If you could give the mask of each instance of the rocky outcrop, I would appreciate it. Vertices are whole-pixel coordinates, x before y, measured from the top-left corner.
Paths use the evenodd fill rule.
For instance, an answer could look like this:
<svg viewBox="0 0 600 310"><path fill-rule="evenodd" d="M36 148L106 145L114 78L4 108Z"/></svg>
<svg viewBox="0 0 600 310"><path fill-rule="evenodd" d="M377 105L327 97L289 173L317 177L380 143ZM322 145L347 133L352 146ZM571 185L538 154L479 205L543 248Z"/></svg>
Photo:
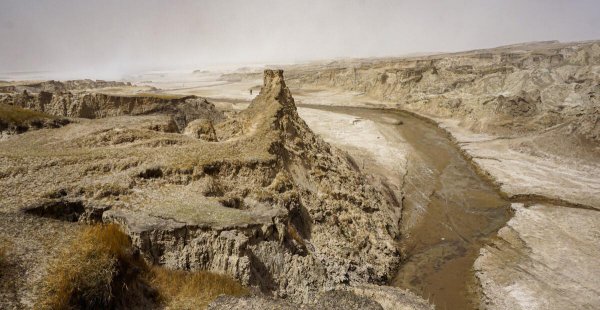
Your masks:
<svg viewBox="0 0 600 310"><path fill-rule="evenodd" d="M515 215L481 251L475 265L478 280L473 286L481 285L482 300L481 309L591 309L598 305L594 283L598 275L591 244L598 243L598 237L592 233L598 226L598 217L593 214L598 211L599 169L599 87L600 43L596 41L570 43L542 42L450 54L398 59L365 59L290 66L287 71L289 85L301 95L296 98L303 104L353 106L374 106L404 109L424 117L444 130L479 174L491 180L503 196L514 202L525 202L525 206L513 204ZM225 74L224 79L232 81L257 79L255 73ZM451 296L446 288L457 286L451 276L447 285L437 282L444 290L437 295ZM422 266L411 268L410 260L402 266L417 274L428 274ZM443 184L461 184L465 179L454 176ZM430 204L423 206L423 213L435 215L434 207ZM412 206L411 196L405 192L407 210ZM434 263L435 271L444 270L443 264ZM446 216L449 228L457 224ZM419 166L411 157L409 168ZM428 154L441 157L428 146ZM444 169L446 174L453 169L451 165ZM444 229L431 229L421 235ZM414 281L415 286L422 286L422 282ZM438 305L447 305L442 298ZM407 211L402 218L411 217ZM428 198L439 196L439 191ZM470 192L471 197L482 197ZM447 199L443 209L448 210ZM461 211L466 205L461 201ZM333 135L337 141L340 135Z"/></svg>
<svg viewBox="0 0 600 310"><path fill-rule="evenodd" d="M434 307L411 293L392 288L373 285L353 287L347 287L340 290L334 290L321 293L314 303L301 305L293 304L283 300L279 300L260 297L245 297L239 298L224 296L220 297L209 305L208 309L214 310L223 309L254 309L258 310L267 309L284 309L288 310L299 309L313 310L322 309L337 309L341 310L350 309L393 310L430 310Z"/></svg>
<svg viewBox="0 0 600 310"><path fill-rule="evenodd" d="M208 309L214 310L221 309L237 309L241 310L252 309L258 310L261 309L280 309L284 310L304 309L308 310L325 309L356 309L379 310L383 310L380 304L368 298L357 296L349 292L341 291L331 291L323 294L314 304L308 305L298 305L282 300L272 299L261 297L244 297L238 298L227 296L222 296L209 305Z"/></svg>
<svg viewBox="0 0 600 310"><path fill-rule="evenodd" d="M46 91L47 92L61 92L77 90L85 90L101 88L122 87L132 86L130 82L121 82L113 81L95 80L85 79L83 80L77 80L57 81L53 80L40 82L28 83L19 83L15 85L1 86L0 89L0 93L7 92L21 92L25 90L32 92Z"/></svg>
<svg viewBox="0 0 600 310"><path fill-rule="evenodd" d="M216 122L221 120L225 117L210 103L203 98L192 96L182 97L138 96L125 96L83 92L84 93L60 92L54 92L42 91L38 93L31 93L25 91L21 93L0 95L0 103L16 106L46 113L50 115L83 118L99 118L126 115L172 114L179 130L183 130L188 123L199 118L209 119Z"/></svg>
<svg viewBox="0 0 600 310"><path fill-rule="evenodd" d="M290 86L301 88L320 87L336 87L363 93L369 97L392 103L397 107L437 117L450 117L461 121L461 125L477 132L504 135L516 135L544 130L554 126L568 124L570 130L564 132L563 136L574 134L594 143L600 143L599 114L600 101L599 90L600 76L597 69L600 64L600 42L595 41L580 43L545 42L536 44L502 47L493 49L414 58L343 61L315 67L307 66L290 67L289 74Z"/></svg>
<svg viewBox="0 0 600 310"><path fill-rule="evenodd" d="M261 220L251 223L221 226L192 224L187 221L150 217L146 219L135 213L111 211L105 214L105 220L123 222L141 250L151 260L174 268L205 269L230 274L248 285L256 286L263 291L298 302L310 302L316 294L324 288L356 283L386 283L401 258L394 241L399 237L398 225L400 206L391 203L389 198L370 185L342 152L330 146L315 135L299 117L292 96L283 79L283 71L266 71L261 93L239 117L222 126L242 129L221 143L226 144L241 140L267 152L273 159L264 164L244 163L211 166L207 172L212 176L202 195L217 197L224 206L247 211L260 216Z"/></svg>
<svg viewBox="0 0 600 310"><path fill-rule="evenodd" d="M32 111L13 106L2 104L0 102L0 140L11 135L23 133L27 131L46 128L57 128L70 123L70 119L54 117L43 113Z"/></svg>

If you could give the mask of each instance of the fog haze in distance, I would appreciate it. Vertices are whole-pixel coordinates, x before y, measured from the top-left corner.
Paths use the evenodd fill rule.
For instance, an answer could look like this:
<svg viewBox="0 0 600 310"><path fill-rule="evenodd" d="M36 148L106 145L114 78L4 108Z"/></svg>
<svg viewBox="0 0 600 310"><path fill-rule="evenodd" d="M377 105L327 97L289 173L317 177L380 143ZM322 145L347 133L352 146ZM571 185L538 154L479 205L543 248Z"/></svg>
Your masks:
<svg viewBox="0 0 600 310"><path fill-rule="evenodd" d="M600 1L590 0L557 1L553 0L428 1L354 0L309 1L243 0L209 1L108 0L102 1L78 0L0 0L0 72L23 71L53 71L74 72L81 77L118 77L133 71L172 68L198 69L209 65L259 63L286 63L329 58L398 56L422 52L447 52L489 47L528 41L550 40L571 41L600 39Z"/></svg>

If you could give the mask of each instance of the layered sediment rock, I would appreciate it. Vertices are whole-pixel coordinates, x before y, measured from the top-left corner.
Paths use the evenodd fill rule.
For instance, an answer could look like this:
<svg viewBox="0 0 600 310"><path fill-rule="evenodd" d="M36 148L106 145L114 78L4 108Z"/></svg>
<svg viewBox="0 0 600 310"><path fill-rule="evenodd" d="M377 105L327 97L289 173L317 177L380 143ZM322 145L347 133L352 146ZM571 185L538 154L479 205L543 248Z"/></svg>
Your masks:
<svg viewBox="0 0 600 310"><path fill-rule="evenodd" d="M56 116L62 116L78 118L99 118L126 115L172 114L179 130L183 130L188 123L199 118L210 119L214 121L219 121L223 119L223 114L215 109L214 105L201 98L193 96L166 98L155 96L125 96L83 92L78 93L66 92L52 92L42 91L38 93L31 93L24 91L20 93L16 93L0 95L0 103L8 104L41 112Z"/></svg>
<svg viewBox="0 0 600 310"><path fill-rule="evenodd" d="M294 88L337 87L366 94L372 98L394 103L401 108L437 117L449 117L460 120L462 126L475 131L493 134L510 135L534 132L560 125L564 127L563 136L574 134L595 143L600 143L600 107L599 89L600 42L570 43L547 42L518 46L511 46L485 50L401 59L381 59L333 62L327 65L290 67L289 82Z"/></svg>
<svg viewBox="0 0 600 310"><path fill-rule="evenodd" d="M382 106L401 108L431 119L447 132L480 174L488 177L512 202L525 202L525 206L514 204L515 216L499 232L498 239L483 248L474 266L482 289L482 309L592 309L598 305L594 283L600 272L596 267L592 245L598 243L598 235L593 233L598 227L600 180L597 176L600 170L600 131L600 87L600 42L593 41L574 43L546 42L459 53L401 59L382 59L333 62L322 66L292 66L290 84L305 94L301 99L303 103L346 105L378 104ZM332 93L343 99L336 101Z"/></svg>
<svg viewBox="0 0 600 310"><path fill-rule="evenodd" d="M115 87L124 87L131 86L131 82L121 82L113 81L95 80L85 79L83 80L77 80L57 81L53 80L47 81L28 83L17 83L14 85L0 86L0 93L21 92L25 90L32 92L46 91L47 92L61 92L79 90L84 90Z"/></svg>
<svg viewBox="0 0 600 310"><path fill-rule="evenodd" d="M0 103L0 139L6 138L13 135L23 133L30 130L49 128L57 128L67 124L71 121L65 118L54 117L50 115L13 106Z"/></svg>

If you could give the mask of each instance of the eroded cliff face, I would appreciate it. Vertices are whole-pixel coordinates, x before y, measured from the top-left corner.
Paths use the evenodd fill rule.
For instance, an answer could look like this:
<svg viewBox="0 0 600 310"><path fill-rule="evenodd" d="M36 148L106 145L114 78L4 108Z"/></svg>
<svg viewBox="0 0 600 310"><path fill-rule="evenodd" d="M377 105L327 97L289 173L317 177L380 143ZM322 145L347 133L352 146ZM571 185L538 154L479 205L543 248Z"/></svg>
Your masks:
<svg viewBox="0 0 600 310"><path fill-rule="evenodd" d="M572 43L544 42L546 43L504 47L493 49L452 54L402 59L383 59L334 62L324 66L299 66L290 68L289 81L291 86L300 88L321 87L336 87L363 93L373 98L393 103L398 107L436 117L450 117L461 121L462 126L478 132L505 135L521 134L543 130L561 125L563 136L574 134L594 143L600 143L600 66L600 42Z"/></svg>
<svg viewBox="0 0 600 310"><path fill-rule="evenodd" d="M427 303L394 287L377 293L367 283L381 284L389 280L399 263L400 257L396 244L399 233L400 204L392 197L372 186L347 155L315 135L298 115L292 94L284 82L282 71L266 70L260 94L245 111L212 127L216 139L204 139L157 128L169 127L170 117L162 115L133 115L136 108L117 101L98 101L100 116L106 116L127 106L129 115L83 120L62 128L16 136L0 144L0 191L3 212L28 214L68 221L98 221L119 223L148 262L178 269L194 270L201 269L227 274L267 295L287 298L290 302L312 303L324 291L352 286L356 292L384 302L387 309L414 304L427 309Z"/></svg>
<svg viewBox="0 0 600 310"><path fill-rule="evenodd" d="M85 92L53 92L41 91L37 93L31 93L24 91L20 93L13 93L0 95L0 103L21 107L57 116L63 116L77 118L98 118L127 115L168 114L173 116L179 130L183 130L188 123L199 118L204 118L219 121L223 119L222 113L216 110L213 105L208 102L203 98L192 96L165 98L154 96L125 96Z"/></svg>
<svg viewBox="0 0 600 310"><path fill-rule="evenodd" d="M41 91L52 92L76 91L115 87L124 87L131 86L131 82L122 82L98 80L85 79L83 80L77 80L57 81L53 80L37 82L22 82L10 83L11 85L0 86L0 93L22 92L26 90L29 92L37 92Z"/></svg>

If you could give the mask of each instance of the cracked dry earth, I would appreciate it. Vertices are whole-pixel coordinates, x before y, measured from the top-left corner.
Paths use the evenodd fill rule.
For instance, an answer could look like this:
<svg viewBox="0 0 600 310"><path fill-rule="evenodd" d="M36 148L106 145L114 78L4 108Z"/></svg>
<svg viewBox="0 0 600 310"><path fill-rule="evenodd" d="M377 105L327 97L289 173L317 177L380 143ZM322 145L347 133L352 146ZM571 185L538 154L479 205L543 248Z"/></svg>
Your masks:
<svg viewBox="0 0 600 310"><path fill-rule="evenodd" d="M325 142L313 133L298 115L293 98L283 79L283 71L266 70L261 92L244 111L228 117L205 100L197 98L141 98L137 96L115 96L59 91L48 94L32 91L2 96L3 102L61 116L71 116L71 123L60 128L32 130L17 135L11 134L0 143L0 210L2 218L1 239L6 246L8 259L3 264L2 308L29 308L34 304L40 279L46 273L48 261L57 255L81 224L98 222L119 224L148 263L182 270L205 270L229 275L254 290L251 297L216 300L212 308L245 308L248 303L258 308L268 305L276 309L292 303L319 308L341 298L338 309L350 305L364 305L376 309L430 309L428 302L405 290L378 286L387 283L401 261L397 246L401 206L393 195L374 186L347 153Z"/></svg>

